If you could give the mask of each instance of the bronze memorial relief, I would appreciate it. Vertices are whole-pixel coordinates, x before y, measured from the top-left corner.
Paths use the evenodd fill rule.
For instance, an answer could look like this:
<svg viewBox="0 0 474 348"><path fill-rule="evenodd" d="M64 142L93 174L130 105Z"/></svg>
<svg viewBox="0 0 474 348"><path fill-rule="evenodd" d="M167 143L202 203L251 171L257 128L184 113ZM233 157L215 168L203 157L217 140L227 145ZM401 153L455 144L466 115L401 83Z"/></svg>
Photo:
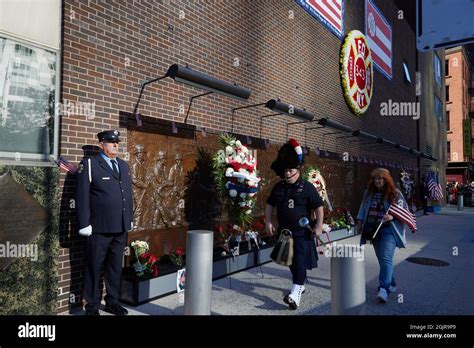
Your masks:
<svg viewBox="0 0 474 348"><path fill-rule="evenodd" d="M177 126L144 116L144 123L139 128L133 118L129 118L128 148L132 178L134 207L134 229L129 235L129 240L146 240L149 244L151 253L160 256L178 248L186 248L186 233L189 228L200 229L205 227L212 228L228 223L212 178L212 158L220 148L219 134L200 132L190 126L181 124ZM354 188L354 163L323 159L310 150L306 157L306 166L317 165L326 181L327 193L334 208L348 208L354 212L354 204L363 188ZM253 218L263 217L267 198L273 186L280 180L269 167L276 157L280 145L264 143L261 139L252 138L254 146L251 141L245 144L257 159L257 169L261 179ZM247 139L243 135L242 144Z"/></svg>
<svg viewBox="0 0 474 348"><path fill-rule="evenodd" d="M30 244L37 236L48 224L48 213L31 195L23 186L16 182L10 174L6 173L0 175L0 245L3 250L0 259L0 271L5 270L17 257L8 257L11 248L15 246L15 250L21 247L30 247Z"/></svg>

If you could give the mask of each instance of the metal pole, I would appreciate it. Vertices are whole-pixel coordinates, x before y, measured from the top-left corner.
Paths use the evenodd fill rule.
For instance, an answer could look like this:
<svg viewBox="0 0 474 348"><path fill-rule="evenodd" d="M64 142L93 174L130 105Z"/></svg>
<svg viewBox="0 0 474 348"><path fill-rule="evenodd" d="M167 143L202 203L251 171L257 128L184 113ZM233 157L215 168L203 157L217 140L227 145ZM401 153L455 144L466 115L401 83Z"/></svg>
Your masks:
<svg viewBox="0 0 474 348"><path fill-rule="evenodd" d="M185 315L210 315L211 311L212 270L213 262L213 232L206 230L191 230L187 232L186 253L186 274L185 297Z"/></svg>
<svg viewBox="0 0 474 348"><path fill-rule="evenodd" d="M462 211L463 209L464 201L463 197L464 198L463 194L459 194L458 192L457 199L457 209L458 211Z"/></svg>
<svg viewBox="0 0 474 348"><path fill-rule="evenodd" d="M366 281L365 276L364 249L358 245L348 245L338 244L337 246L333 244L333 248L344 248L344 252L342 253L335 249L331 250L331 313L337 315L360 315L365 313L366 292L365 289Z"/></svg>

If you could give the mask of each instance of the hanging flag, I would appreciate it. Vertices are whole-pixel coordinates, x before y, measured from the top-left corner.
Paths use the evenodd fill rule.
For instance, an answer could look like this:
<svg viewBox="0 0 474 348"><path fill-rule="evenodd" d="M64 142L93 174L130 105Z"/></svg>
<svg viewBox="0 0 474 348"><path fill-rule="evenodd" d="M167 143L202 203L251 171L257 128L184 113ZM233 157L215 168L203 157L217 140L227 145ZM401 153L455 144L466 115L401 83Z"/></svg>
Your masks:
<svg viewBox="0 0 474 348"><path fill-rule="evenodd" d="M375 66L387 79L392 80L392 27L384 17L380 11L371 0L365 0L365 32L372 55L373 62Z"/></svg>
<svg viewBox="0 0 474 348"><path fill-rule="evenodd" d="M297 5L298 4L322 24L335 35L342 40L344 33L344 0L296 0Z"/></svg>
<svg viewBox="0 0 474 348"><path fill-rule="evenodd" d="M440 201L439 200L443 198L442 189L440 184L439 184L434 172L429 172L428 175L427 185L429 193L430 199L436 200Z"/></svg>
<svg viewBox="0 0 474 348"><path fill-rule="evenodd" d="M415 233L417 229L416 222L416 216L407 209L405 209L396 204L392 204L389 208L387 212L387 213L400 220L409 227L410 230L414 233Z"/></svg>
<svg viewBox="0 0 474 348"><path fill-rule="evenodd" d="M75 174L77 170L77 168L71 163L61 156L60 156L58 161L54 161L59 168L63 170L72 174Z"/></svg>

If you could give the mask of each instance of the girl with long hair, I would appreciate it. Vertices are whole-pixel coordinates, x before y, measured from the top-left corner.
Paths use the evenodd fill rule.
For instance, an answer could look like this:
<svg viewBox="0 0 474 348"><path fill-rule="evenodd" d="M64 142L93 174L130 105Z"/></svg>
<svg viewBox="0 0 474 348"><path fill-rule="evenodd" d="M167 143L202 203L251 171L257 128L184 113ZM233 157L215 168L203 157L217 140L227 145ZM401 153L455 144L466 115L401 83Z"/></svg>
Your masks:
<svg viewBox="0 0 474 348"><path fill-rule="evenodd" d="M393 179L387 169L383 168L375 168L370 175L370 179L357 215L357 228L361 236L360 244L364 244L368 242L372 242L380 267L377 300L380 303L387 303L389 293L396 292L396 284L393 272L393 258L396 248L402 248L406 247L405 227L404 223L386 212L391 204L396 204L403 208L408 210L408 205L403 195L396 187ZM382 224L374 239L373 235L380 223Z"/></svg>

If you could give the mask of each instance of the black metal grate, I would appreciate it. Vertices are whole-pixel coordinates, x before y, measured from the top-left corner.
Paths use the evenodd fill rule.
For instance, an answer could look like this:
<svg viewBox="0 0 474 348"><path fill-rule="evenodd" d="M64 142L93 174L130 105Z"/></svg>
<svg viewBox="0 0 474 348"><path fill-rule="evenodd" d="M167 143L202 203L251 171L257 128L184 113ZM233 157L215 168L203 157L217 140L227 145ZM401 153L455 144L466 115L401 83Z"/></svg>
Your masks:
<svg viewBox="0 0 474 348"><path fill-rule="evenodd" d="M438 267L442 267L449 266L449 263L441 260L428 258L416 257L411 257L406 259L408 260L406 261L422 265L434 266Z"/></svg>

